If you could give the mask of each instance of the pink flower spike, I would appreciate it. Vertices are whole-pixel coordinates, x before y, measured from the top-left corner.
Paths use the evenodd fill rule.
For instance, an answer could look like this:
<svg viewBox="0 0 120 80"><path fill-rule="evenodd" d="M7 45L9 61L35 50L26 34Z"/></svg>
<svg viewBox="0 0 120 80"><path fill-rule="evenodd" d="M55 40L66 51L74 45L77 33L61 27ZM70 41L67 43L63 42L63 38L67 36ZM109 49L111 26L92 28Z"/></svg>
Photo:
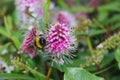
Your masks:
<svg viewBox="0 0 120 80"><path fill-rule="evenodd" d="M34 43L34 39L38 36L37 33L36 28L32 28L32 29L25 38L22 44L21 48L21 52L26 54L26 56L30 53L32 56L33 58L35 55L35 50ZM19 53L20 53L20 52L19 51Z"/></svg>
<svg viewBox="0 0 120 80"><path fill-rule="evenodd" d="M102 0L90 0L89 5L90 7L94 8L94 9L98 7Z"/></svg>
<svg viewBox="0 0 120 80"><path fill-rule="evenodd" d="M48 34L47 40L48 40L47 50L50 55L56 59L55 61L59 61L60 64L63 64L64 62L64 57L62 56L67 55L67 53L69 57L70 55L68 53L72 50L74 50L74 46L70 46L73 44L74 44L74 39L70 36L70 32L69 28L64 25L66 24L62 24L58 23L53 26L51 28Z"/></svg>
<svg viewBox="0 0 120 80"><path fill-rule="evenodd" d="M62 11L58 13L56 17L56 19L59 23L64 24L67 26L75 26L76 25L76 21L74 16L69 13L65 11Z"/></svg>

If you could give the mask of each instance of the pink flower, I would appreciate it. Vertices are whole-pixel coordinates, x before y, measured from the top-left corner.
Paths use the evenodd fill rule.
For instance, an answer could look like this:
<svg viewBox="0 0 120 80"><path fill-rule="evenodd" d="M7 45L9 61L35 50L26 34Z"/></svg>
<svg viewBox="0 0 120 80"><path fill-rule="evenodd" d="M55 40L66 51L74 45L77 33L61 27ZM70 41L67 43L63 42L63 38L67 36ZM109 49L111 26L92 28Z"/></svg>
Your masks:
<svg viewBox="0 0 120 80"><path fill-rule="evenodd" d="M97 8L97 7L101 2L103 0L90 0L89 5L90 7Z"/></svg>
<svg viewBox="0 0 120 80"><path fill-rule="evenodd" d="M21 26L20 27L29 29L29 31L32 27L33 26L39 23L37 22L44 18L44 14L43 10L42 5L46 0L17 0L16 3L17 14L18 20L17 24Z"/></svg>
<svg viewBox="0 0 120 80"><path fill-rule="evenodd" d="M76 13L75 15L76 19L80 20L78 19L80 18L88 18L88 17L87 13Z"/></svg>
<svg viewBox="0 0 120 80"><path fill-rule="evenodd" d="M43 16L43 11L41 6L39 5L45 1L46 0L42 1L44 0L18 0L17 5L17 9L24 12L30 12L28 13L33 12L31 13L36 12L40 15Z"/></svg>
<svg viewBox="0 0 120 80"><path fill-rule="evenodd" d="M32 28L32 29L25 38L22 44L21 48L21 52L19 53L25 53L27 57L29 53L32 55L33 58L35 56L35 52L34 41L37 36L38 36L37 33L36 28Z"/></svg>
<svg viewBox="0 0 120 80"><path fill-rule="evenodd" d="M65 11L62 11L58 13L56 17L56 19L59 23L64 24L65 24L65 25L70 27L70 26L74 27L76 25L76 21L74 17L74 16L69 13Z"/></svg>
<svg viewBox="0 0 120 80"><path fill-rule="evenodd" d="M47 38L48 42L47 48L48 54L49 52L51 56L57 59L56 61L60 60L59 61L59 63L63 63L62 64L64 63L63 58L64 60L63 55L67 55L69 52L70 51L74 49L74 48L75 47L70 45L74 44L74 40L73 39L70 35L70 29L69 28L64 25L66 24L62 24L58 23L56 24L53 26L52 26L50 30Z"/></svg>

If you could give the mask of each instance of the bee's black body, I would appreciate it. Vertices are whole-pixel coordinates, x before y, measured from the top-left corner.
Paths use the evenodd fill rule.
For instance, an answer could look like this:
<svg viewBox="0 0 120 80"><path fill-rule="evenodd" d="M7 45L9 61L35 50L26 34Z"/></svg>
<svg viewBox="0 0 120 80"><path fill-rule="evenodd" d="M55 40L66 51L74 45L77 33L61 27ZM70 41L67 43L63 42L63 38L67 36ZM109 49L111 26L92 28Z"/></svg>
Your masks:
<svg viewBox="0 0 120 80"><path fill-rule="evenodd" d="M42 48L46 45L46 41L45 38L41 35L35 39L35 46L39 49L44 49Z"/></svg>

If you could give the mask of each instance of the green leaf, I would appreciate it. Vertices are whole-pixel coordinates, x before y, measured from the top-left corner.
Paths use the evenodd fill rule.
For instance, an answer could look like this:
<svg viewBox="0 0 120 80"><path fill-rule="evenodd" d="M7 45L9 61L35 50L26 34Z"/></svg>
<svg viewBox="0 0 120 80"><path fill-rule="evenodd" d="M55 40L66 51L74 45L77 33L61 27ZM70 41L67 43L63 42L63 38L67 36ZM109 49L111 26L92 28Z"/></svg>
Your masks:
<svg viewBox="0 0 120 80"><path fill-rule="evenodd" d="M120 15L118 14L115 15L106 21L105 23L109 24L113 23L117 23L115 22L119 23L120 21L120 17L119 19Z"/></svg>
<svg viewBox="0 0 120 80"><path fill-rule="evenodd" d="M7 33L10 37L11 34L12 26L12 19L9 15L8 17L4 17L4 22Z"/></svg>
<svg viewBox="0 0 120 80"><path fill-rule="evenodd" d="M93 29L89 31L89 35L90 37L95 36L102 34L106 32L106 30L103 30Z"/></svg>
<svg viewBox="0 0 120 80"><path fill-rule="evenodd" d="M7 48L10 44L11 43L5 43L7 44L3 44L5 45L1 47L3 48L0 48L0 54L1 54L3 50Z"/></svg>
<svg viewBox="0 0 120 80"><path fill-rule="evenodd" d="M106 21L108 17L108 12L99 12L98 15L98 20L101 22L106 22Z"/></svg>
<svg viewBox="0 0 120 80"><path fill-rule="evenodd" d="M120 7L119 2L115 1L117 2L114 2L104 5L98 7L98 11L104 12L105 10L105 12L108 11L116 11L120 12L119 7L119 5Z"/></svg>
<svg viewBox="0 0 120 80"><path fill-rule="evenodd" d="M120 67L120 46L119 46L116 51L115 56L116 59L118 63L119 69Z"/></svg>
<svg viewBox="0 0 120 80"><path fill-rule="evenodd" d="M70 9L66 3L65 4L64 0L57 0L57 2L59 5L61 7L68 10Z"/></svg>
<svg viewBox="0 0 120 80"><path fill-rule="evenodd" d="M9 37L8 32L7 34L5 29L6 28L4 28L0 26L0 34L2 34L4 36Z"/></svg>
<svg viewBox="0 0 120 80"><path fill-rule="evenodd" d="M20 74L13 74L4 73L0 74L0 79L13 79L22 80L20 79L29 80L35 80L35 79L29 76Z"/></svg>
<svg viewBox="0 0 120 80"><path fill-rule="evenodd" d="M120 75L114 75L116 76L111 76L109 80L119 80L120 79ZM111 79L111 77L112 77L112 78Z"/></svg>
<svg viewBox="0 0 120 80"><path fill-rule="evenodd" d="M20 43L20 42L18 38L13 36L12 38L11 36L11 38L13 42L19 51L19 49L21 44Z"/></svg>
<svg viewBox="0 0 120 80"><path fill-rule="evenodd" d="M86 6L73 6L73 8L72 6L70 10L73 12L92 12L93 10L94 9Z"/></svg>
<svg viewBox="0 0 120 80"><path fill-rule="evenodd" d="M64 75L64 80L105 80L103 78L99 77L96 76L88 72L84 69L80 68L67 68L67 70Z"/></svg>
<svg viewBox="0 0 120 80"><path fill-rule="evenodd" d="M47 30L46 23L42 20L40 21L39 22L39 26L40 24L39 29L39 30L43 31L45 34Z"/></svg>
<svg viewBox="0 0 120 80"><path fill-rule="evenodd" d="M47 24L49 20L49 14L50 4L50 0L46 0L45 4L43 5L44 13L44 19Z"/></svg>
<svg viewBox="0 0 120 80"><path fill-rule="evenodd" d="M113 51L112 53L108 52L111 54L106 53L104 54L104 58L102 62L100 63L101 65L101 67L105 67L105 66L109 65L109 63L113 61L115 59L114 55L115 56Z"/></svg>
<svg viewBox="0 0 120 80"><path fill-rule="evenodd" d="M61 71L61 72L65 72L67 68L65 65L61 65L56 63L54 63L54 67Z"/></svg>

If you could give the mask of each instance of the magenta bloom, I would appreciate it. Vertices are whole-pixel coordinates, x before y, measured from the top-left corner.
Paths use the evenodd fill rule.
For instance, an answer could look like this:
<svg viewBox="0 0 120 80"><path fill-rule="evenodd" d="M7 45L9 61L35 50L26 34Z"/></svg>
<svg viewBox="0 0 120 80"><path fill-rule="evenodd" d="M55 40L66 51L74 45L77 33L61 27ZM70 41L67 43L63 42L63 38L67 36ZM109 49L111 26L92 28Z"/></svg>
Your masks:
<svg viewBox="0 0 120 80"><path fill-rule="evenodd" d="M70 26L74 27L76 25L76 21L74 17L74 16L69 13L65 11L62 11L58 13L56 17L56 20L61 24L65 24L66 26Z"/></svg>
<svg viewBox="0 0 120 80"><path fill-rule="evenodd" d="M44 0L18 0L17 5L17 9L24 12L25 13L26 12L30 12L34 13L35 12L40 15L43 16L43 10L41 6L39 5L41 4L46 1Z"/></svg>
<svg viewBox="0 0 120 80"><path fill-rule="evenodd" d="M63 59L63 55L68 54L66 53L70 53L68 52L74 49L74 48L75 47L70 45L74 44L73 38L70 36L70 32L69 28L64 25L66 24L62 24L59 23L55 24L55 25L51 27L50 32L49 32L47 40L48 40L48 44L47 49L48 47L47 51L48 49L48 53L50 53L52 57L56 58L61 62L58 62L63 64L64 63Z"/></svg>
<svg viewBox="0 0 120 80"><path fill-rule="evenodd" d="M21 53L25 53L26 55L26 56L30 53L32 56L33 58L35 55L35 50L34 43L34 39L38 36L37 33L36 28L31 28L33 29L29 32L25 38L21 47Z"/></svg>
<svg viewBox="0 0 120 80"><path fill-rule="evenodd" d="M16 17L17 15L18 19L17 24L20 25L21 28L26 28L30 30L35 24L38 24L38 20L39 21L44 18L44 14L43 10L42 5L46 0L16 0L16 8L17 12L16 10L17 14Z"/></svg>
<svg viewBox="0 0 120 80"><path fill-rule="evenodd" d="M100 4L102 0L90 0L89 5L90 7L97 8L99 4Z"/></svg>

